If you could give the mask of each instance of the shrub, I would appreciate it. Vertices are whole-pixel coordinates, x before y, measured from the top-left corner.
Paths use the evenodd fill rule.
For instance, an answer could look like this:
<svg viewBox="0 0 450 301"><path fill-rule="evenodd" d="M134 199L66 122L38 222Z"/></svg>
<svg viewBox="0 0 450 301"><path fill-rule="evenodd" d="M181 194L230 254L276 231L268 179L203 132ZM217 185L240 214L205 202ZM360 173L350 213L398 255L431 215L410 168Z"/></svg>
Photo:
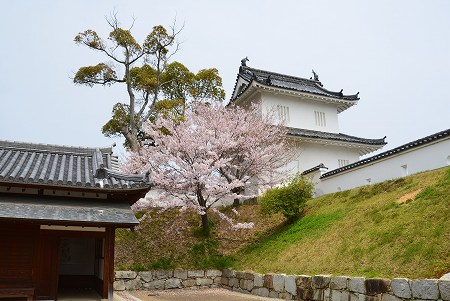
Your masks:
<svg viewBox="0 0 450 301"><path fill-rule="evenodd" d="M297 220L302 215L306 200L311 199L314 186L310 180L301 175L296 174L287 185L267 190L267 191L258 198L260 205L260 209L263 214L282 213L290 222Z"/></svg>

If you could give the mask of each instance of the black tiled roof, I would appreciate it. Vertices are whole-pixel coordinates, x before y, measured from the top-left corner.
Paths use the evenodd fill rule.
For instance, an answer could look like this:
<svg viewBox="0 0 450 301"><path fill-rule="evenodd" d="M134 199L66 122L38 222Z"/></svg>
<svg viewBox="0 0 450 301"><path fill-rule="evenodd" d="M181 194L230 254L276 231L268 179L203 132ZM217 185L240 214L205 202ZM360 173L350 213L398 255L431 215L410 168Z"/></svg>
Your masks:
<svg viewBox="0 0 450 301"><path fill-rule="evenodd" d="M306 138L321 139L353 143L368 145L375 146L383 146L386 144L385 137L381 139L371 139L361 138L340 133L333 133L317 131L296 128L292 128L288 127L288 135Z"/></svg>
<svg viewBox="0 0 450 301"><path fill-rule="evenodd" d="M348 165L335 169L323 174L320 178L325 178L363 165L371 163L378 160L384 159L390 156L406 151L408 151L414 148L419 147L424 145L450 136L450 129L445 130L408 143L387 151L381 153L368 158L364 159Z"/></svg>
<svg viewBox="0 0 450 301"><path fill-rule="evenodd" d="M230 101L233 101L237 98L250 87L252 81L268 86L295 91L304 92L327 97L335 98L356 103L359 98L359 92L353 95L343 95L342 91L338 92L333 92L322 87L322 83L317 80L308 79L286 75L264 70L256 69L241 65L232 95L236 96ZM237 87L238 79L240 78L244 79L247 83L244 88ZM241 90L235 95L236 88Z"/></svg>
<svg viewBox="0 0 450 301"><path fill-rule="evenodd" d="M104 225L113 224L125 226L136 226L138 222L134 214L127 203L119 202L110 202L106 203L101 201L85 201L77 199L73 200L69 198L42 197L38 198L21 195L3 195L0 204L0 219L8 219L29 220L43 222L50 224L73 224L73 222L87 224L91 223L98 227Z"/></svg>
<svg viewBox="0 0 450 301"><path fill-rule="evenodd" d="M329 169L322 163L318 165L302 172L302 173L300 174L305 175L318 170L322 168Z"/></svg>
<svg viewBox="0 0 450 301"><path fill-rule="evenodd" d="M133 175L121 173L118 169L118 158L112 154L112 148L88 148L28 143L5 141L0 141L0 182L33 184L55 186L116 189L129 189L150 187L151 185L147 175Z"/></svg>

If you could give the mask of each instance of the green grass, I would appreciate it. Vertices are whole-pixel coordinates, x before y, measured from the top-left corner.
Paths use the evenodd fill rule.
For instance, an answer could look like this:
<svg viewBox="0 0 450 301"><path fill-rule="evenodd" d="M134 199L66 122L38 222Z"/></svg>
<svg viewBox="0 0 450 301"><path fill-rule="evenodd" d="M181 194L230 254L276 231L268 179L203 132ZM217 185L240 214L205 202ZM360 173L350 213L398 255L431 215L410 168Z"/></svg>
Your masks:
<svg viewBox="0 0 450 301"><path fill-rule="evenodd" d="M233 267L237 269L246 269L264 273L269 272L279 272L297 274L305 274L364 275L368 277L436 277L450 270L450 167L382 183L333 194L310 200L307 205L307 215L296 223L244 249L237 254ZM418 189L422 189L418 195L401 203L397 202L401 197Z"/></svg>
<svg viewBox="0 0 450 301"><path fill-rule="evenodd" d="M197 268L219 268L230 267L241 270L251 270L262 273L271 272L293 274L325 274L376 277L394 277L425 278L438 277L450 271L450 167L448 167L403 178L332 194L308 201L302 218L295 223L287 224L281 215L271 217L259 216L259 205L245 205L238 208L240 222L256 222L255 229L238 231L228 228L212 214L212 235L204 238L199 231L199 217L193 213L172 210L161 213L149 211L150 217L134 232L120 229L116 230L116 269L144 270L148 269ZM233 215L230 209L221 208L227 215ZM139 212L140 217L145 213Z"/></svg>

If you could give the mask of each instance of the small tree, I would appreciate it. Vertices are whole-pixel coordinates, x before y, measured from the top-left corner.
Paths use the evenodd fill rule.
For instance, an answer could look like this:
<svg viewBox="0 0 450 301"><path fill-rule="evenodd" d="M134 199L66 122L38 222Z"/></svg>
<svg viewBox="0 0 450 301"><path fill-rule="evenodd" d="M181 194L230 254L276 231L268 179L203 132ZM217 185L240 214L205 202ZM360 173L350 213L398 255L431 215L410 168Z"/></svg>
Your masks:
<svg viewBox="0 0 450 301"><path fill-rule="evenodd" d="M287 185L274 188L268 190L258 198L260 205L261 212L264 214L281 213L287 218L290 223L298 219L302 215L306 201L312 197L314 185L310 180L301 175L297 174Z"/></svg>
<svg viewBox="0 0 450 301"><path fill-rule="evenodd" d="M102 62L94 66L81 67L75 74L73 81L77 84L90 86L99 85L108 86L119 83L125 85L128 96L128 101L115 104L112 111L112 118L102 127L102 131L105 136L123 136L125 140L125 146L134 151L138 150L141 146L141 141L145 138L142 131L142 124L155 116L159 111L169 112L176 117L182 116L188 101L200 101L205 98L223 100L225 95L222 85L222 80L215 68L201 70L196 74L192 73L182 64L178 62L169 62L170 58L178 49L179 43L175 40L180 32L173 26L168 30L162 26L154 26L142 44L138 43L131 33L131 29L121 29L115 13L107 20L112 30L108 37L109 45L94 31L90 29L80 33L74 39L76 44L85 46L101 53L112 62Z"/></svg>
<svg viewBox="0 0 450 301"><path fill-rule="evenodd" d="M156 184L158 188L163 190L164 194L156 199L144 200L137 205L140 210L150 207L156 202L161 206L161 198L164 198L164 203L166 207L178 206L195 208L201 216L203 230L208 233L209 229L207 213L210 207L219 201L229 198L248 198L256 196L239 194L235 191L244 191L249 187L255 185L249 175L236 177L229 172L238 169L242 169L243 165L235 160L235 151L241 149L247 152L238 154L243 158L240 162L252 161L250 165L254 166L253 170L259 170L251 174L258 185L274 185L283 180L283 172L275 169L284 165L288 159L287 155L292 154L285 140L285 129L281 126L274 126L253 115L260 116L259 110L255 109L247 111L239 108L231 107L226 108L219 104L214 103L210 105L196 104L191 111L187 111L184 120L176 120L169 118L158 118L155 123L146 123L144 129L147 136L152 137L151 146L132 152L128 161L125 165L125 170L133 172L141 172L150 170L150 177ZM270 170L264 167L268 165L275 168ZM240 144L245 144L245 148L241 148Z"/></svg>

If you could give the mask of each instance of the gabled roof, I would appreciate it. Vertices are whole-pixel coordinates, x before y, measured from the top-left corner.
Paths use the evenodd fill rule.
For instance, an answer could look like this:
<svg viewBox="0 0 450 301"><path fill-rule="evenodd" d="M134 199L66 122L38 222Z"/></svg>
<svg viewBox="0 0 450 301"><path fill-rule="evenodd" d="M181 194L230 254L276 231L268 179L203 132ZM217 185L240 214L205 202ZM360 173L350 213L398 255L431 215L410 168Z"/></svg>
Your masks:
<svg viewBox="0 0 450 301"><path fill-rule="evenodd" d="M344 134L340 133L334 133L317 131L297 128L288 127L288 135L297 136L299 137L323 139L339 141L355 143L362 144L379 146L383 146L388 143L384 141L386 137L379 139L370 139L357 137Z"/></svg>
<svg viewBox="0 0 450 301"><path fill-rule="evenodd" d="M302 172L301 175L306 175L313 172L322 169L320 168L329 169L322 163L320 163L320 164L309 169Z"/></svg>
<svg viewBox="0 0 450 301"><path fill-rule="evenodd" d="M414 148L420 147L425 145L442 139L446 139L450 137L450 129L445 130L408 143L395 148L362 160L356 162L339 168L335 169L323 174L320 178L322 179L345 171L364 165L369 164L375 161L384 159L402 152L409 151Z"/></svg>
<svg viewBox="0 0 450 301"><path fill-rule="evenodd" d="M112 154L112 148L89 148L27 143L6 141L0 141L0 182L23 184L68 187L79 187L95 189L110 189L124 190L149 188L152 184L149 180L148 175L143 174L139 175L121 173L118 169L118 158Z"/></svg>
<svg viewBox="0 0 450 301"><path fill-rule="evenodd" d="M347 108L357 103L359 99L359 92L352 95L344 95L341 90L340 92L336 92L325 89L322 84L318 79L308 79L262 70L249 67L243 64L239 69L239 70L234 89L232 94L231 103L237 99L247 91L253 87L255 83L267 87L289 91L301 92L313 95L334 99L341 103L338 109L340 113Z"/></svg>

